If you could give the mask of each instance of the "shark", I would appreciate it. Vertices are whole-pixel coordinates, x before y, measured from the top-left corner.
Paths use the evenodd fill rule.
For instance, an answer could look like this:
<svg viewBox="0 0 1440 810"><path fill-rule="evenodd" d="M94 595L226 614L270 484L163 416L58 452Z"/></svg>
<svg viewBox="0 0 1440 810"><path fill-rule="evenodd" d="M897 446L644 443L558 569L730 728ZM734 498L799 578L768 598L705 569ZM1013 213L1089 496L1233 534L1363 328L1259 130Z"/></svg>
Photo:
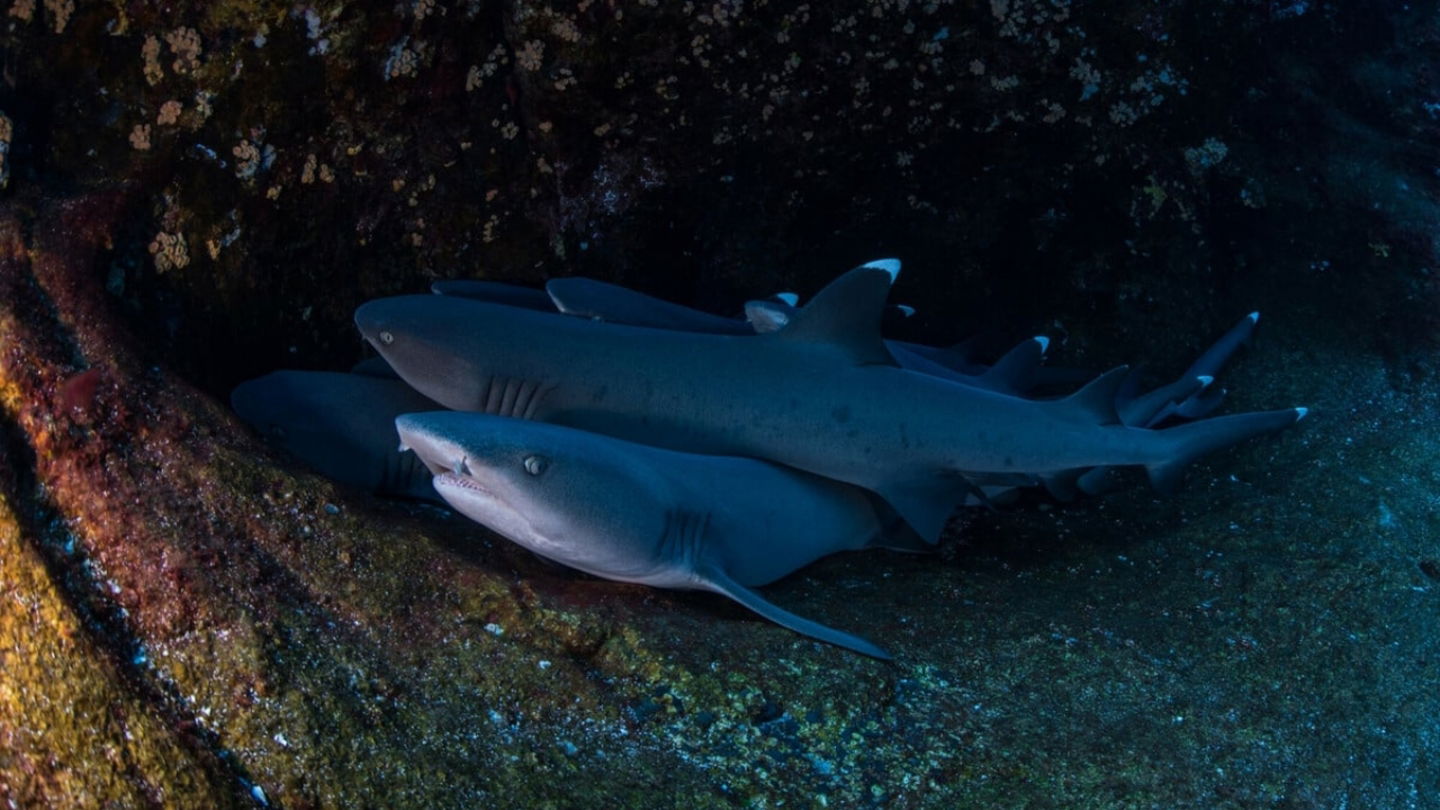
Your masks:
<svg viewBox="0 0 1440 810"><path fill-rule="evenodd" d="M982 486L1024 486L1039 482L1063 492L1091 467L1142 466L1158 490L1174 490L1188 465L1205 454L1293 424L1307 414L1303 407L1208 418L1160 430L1124 426L1114 406L1127 369L1113 369L1061 400L1037 400L995 392L900 368L880 335L879 325L898 262L881 261L857 267L830 283L800 309L783 329L765 336L719 335L613 324L447 296L402 296L368 301L354 316L361 333L405 383L446 408L549 422L679 451L763 459L876 492L924 540L935 543L953 507Z"/></svg>
<svg viewBox="0 0 1440 810"><path fill-rule="evenodd" d="M552 279L546 283L546 290L558 310L564 313L603 321L666 329L732 335L753 335L755 330L746 320L724 317L674 303L617 285L577 276Z"/></svg>
<svg viewBox="0 0 1440 810"><path fill-rule="evenodd" d="M231 392L231 405L239 417L256 431L329 478L371 493L437 501L428 469L412 454L396 453L393 423L399 413L435 410L438 405L398 379L363 374L308 371L277 371L240 384Z"/></svg>
<svg viewBox="0 0 1440 810"><path fill-rule="evenodd" d="M889 659L891 654L866 639L822 625L776 606L753 591L833 553L885 547L914 552L929 548L923 542L887 539L908 536L886 525L886 512L865 490L754 459L677 452L565 427L479 413L442 411L401 415L394 421L402 446L414 452L434 474L433 487L453 509L543 557L604 579L668 588L715 592L792 631L879 659Z"/></svg>

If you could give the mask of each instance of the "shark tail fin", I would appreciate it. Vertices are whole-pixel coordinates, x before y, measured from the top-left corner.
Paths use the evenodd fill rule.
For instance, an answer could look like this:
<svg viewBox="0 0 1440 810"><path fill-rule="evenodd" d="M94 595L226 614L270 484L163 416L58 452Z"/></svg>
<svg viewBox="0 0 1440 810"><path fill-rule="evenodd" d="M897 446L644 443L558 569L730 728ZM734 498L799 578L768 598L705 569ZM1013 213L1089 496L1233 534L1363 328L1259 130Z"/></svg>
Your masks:
<svg viewBox="0 0 1440 810"><path fill-rule="evenodd" d="M1247 413L1211 418L1166 429L1156 432L1171 442L1173 449L1168 459L1145 466L1152 485L1163 494L1173 493L1180 483L1185 469L1197 459L1209 453L1232 445L1244 440L1288 427L1303 418L1308 411L1304 407L1269 411Z"/></svg>
<svg viewBox="0 0 1440 810"><path fill-rule="evenodd" d="M1260 317L1259 312L1251 312L1232 327L1194 361L1186 372L1187 376L1217 376L1230 357L1242 346L1250 342Z"/></svg>
<svg viewBox="0 0 1440 810"><path fill-rule="evenodd" d="M787 611L769 602L752 590L736 582L723 572L711 566L697 571L698 584L705 589L725 596L767 619L798 633L866 655L883 660L892 660L892 656L884 650L863 638L830 628Z"/></svg>
<svg viewBox="0 0 1440 810"><path fill-rule="evenodd" d="M1227 391L1221 387L1216 389L1200 391L1177 403L1175 409L1175 415L1185 419L1193 420L1203 418L1220 406L1226 395Z"/></svg>

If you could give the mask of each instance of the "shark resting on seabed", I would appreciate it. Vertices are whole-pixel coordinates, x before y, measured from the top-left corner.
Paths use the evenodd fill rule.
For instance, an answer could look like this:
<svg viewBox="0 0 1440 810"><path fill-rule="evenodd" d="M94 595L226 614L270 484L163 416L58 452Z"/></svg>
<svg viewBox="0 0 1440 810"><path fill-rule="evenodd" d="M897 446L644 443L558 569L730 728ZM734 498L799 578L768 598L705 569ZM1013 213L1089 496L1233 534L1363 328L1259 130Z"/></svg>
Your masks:
<svg viewBox="0 0 1440 810"><path fill-rule="evenodd" d="M1159 489L1173 488L1185 466L1200 455L1297 422L1304 408L1207 418L1162 429L1143 427L1207 413L1220 399L1208 386L1216 370L1252 330L1257 316L1248 316L1170 385L1139 395L1123 368L1101 375L1070 396L1047 400L1027 398L981 382L1032 379L1044 342L960 380L901 367L877 329L895 268L887 261L852 269L799 310L783 299L785 322L770 335L643 327L559 314L535 290L519 295L500 286L378 300L360 307L355 321L385 361L364 374L282 371L241 385L231 397L239 414L327 473L379 491L441 498L459 511L549 559L610 579L719 592L788 628L868 655L887 656L875 645L779 609L751 590L835 551L880 547L928 551L955 505L1038 484L1060 495L1106 490L1115 467L1142 465ZM393 423L413 453L395 453Z"/></svg>

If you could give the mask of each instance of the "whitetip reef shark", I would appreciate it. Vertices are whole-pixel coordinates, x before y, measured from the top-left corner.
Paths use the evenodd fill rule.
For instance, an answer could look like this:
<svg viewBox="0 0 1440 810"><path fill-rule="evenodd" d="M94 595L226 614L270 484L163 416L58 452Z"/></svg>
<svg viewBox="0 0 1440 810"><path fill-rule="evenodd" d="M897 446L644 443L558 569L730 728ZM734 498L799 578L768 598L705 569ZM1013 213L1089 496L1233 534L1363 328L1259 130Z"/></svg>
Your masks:
<svg viewBox="0 0 1440 810"><path fill-rule="evenodd" d="M898 262L886 260L857 267L830 284L795 314L783 330L764 336L714 335L611 324L449 296L404 296L370 301L355 312L358 329L397 374L419 392L450 409L544 421L682 451L765 459L877 492L920 536L934 543L953 507L982 485L1026 485L1040 480L1056 491L1069 490L1086 470L1097 467L1143 466L1159 490L1173 489L1186 466L1202 454L1290 425L1306 414L1299 408L1216 417L1161 430L1127 427L1115 409L1116 394L1126 375L1124 368L1109 371L1068 397L1047 402L1002 394L899 368L880 335L879 323Z"/></svg>
<svg viewBox="0 0 1440 810"><path fill-rule="evenodd" d="M802 634L884 660L892 656L867 640L830 628L775 606L750 588L775 581L827 555L841 551L885 547L916 551L929 548L916 538L913 546L885 538L907 535L889 532L871 496L862 489L753 459L680 453L559 426L477 413L442 411L401 415L394 421L403 447L414 451L434 473L434 488L453 509L545 558L606 579L673 589L705 590L724 595L767 619Z"/></svg>
<svg viewBox="0 0 1440 810"><path fill-rule="evenodd" d="M314 371L277 371L240 384L231 392L231 404L236 413L254 429L328 477L369 492L430 500L436 499L427 469L413 454L396 453L393 427L396 414L432 410L439 406L398 379L363 374Z"/></svg>

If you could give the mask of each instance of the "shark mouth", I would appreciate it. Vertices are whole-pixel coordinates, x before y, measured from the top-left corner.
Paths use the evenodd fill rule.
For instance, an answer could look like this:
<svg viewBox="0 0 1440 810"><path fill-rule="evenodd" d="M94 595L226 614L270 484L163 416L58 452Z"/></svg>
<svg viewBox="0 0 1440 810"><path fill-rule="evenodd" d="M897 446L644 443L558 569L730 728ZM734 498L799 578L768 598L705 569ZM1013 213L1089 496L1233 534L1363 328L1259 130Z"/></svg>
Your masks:
<svg viewBox="0 0 1440 810"><path fill-rule="evenodd" d="M435 473L434 480L437 487L443 484L470 491L494 500L500 500L495 492L485 487L473 478L466 475L447 471Z"/></svg>

